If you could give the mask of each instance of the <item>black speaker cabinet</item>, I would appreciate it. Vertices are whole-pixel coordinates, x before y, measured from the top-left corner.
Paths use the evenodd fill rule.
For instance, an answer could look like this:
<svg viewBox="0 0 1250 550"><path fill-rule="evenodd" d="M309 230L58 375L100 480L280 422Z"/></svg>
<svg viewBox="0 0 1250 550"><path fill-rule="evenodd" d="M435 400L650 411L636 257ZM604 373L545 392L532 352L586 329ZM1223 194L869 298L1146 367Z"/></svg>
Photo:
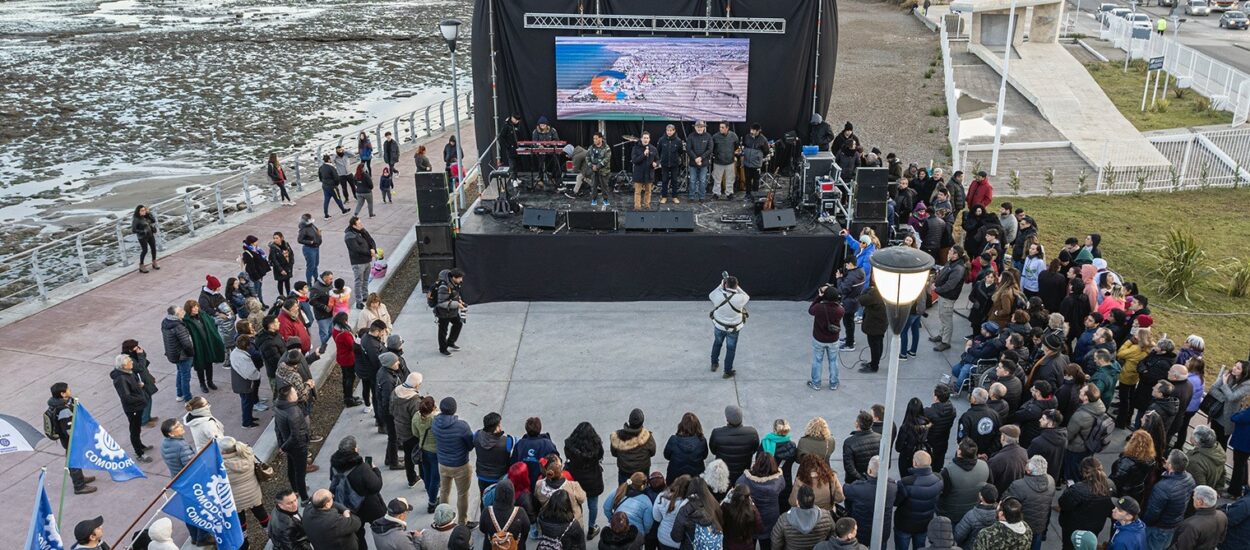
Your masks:
<svg viewBox="0 0 1250 550"><path fill-rule="evenodd" d="M657 231L694 231L695 223L693 211L681 210L677 211L666 211L646 212L630 211L623 213L622 228L628 231L634 230Z"/></svg>
<svg viewBox="0 0 1250 550"><path fill-rule="evenodd" d="M438 276L441 271L455 267L455 260L450 256L418 257L421 284L423 289L427 290L433 287L438 280Z"/></svg>
<svg viewBox="0 0 1250 550"><path fill-rule="evenodd" d="M883 220L887 218L887 203L883 201L877 202L862 201L857 199L854 214L857 219Z"/></svg>
<svg viewBox="0 0 1250 550"><path fill-rule="evenodd" d="M615 231L617 228L617 215L616 211L569 211L565 214L569 229L578 230L607 231Z"/></svg>
<svg viewBox="0 0 1250 550"><path fill-rule="evenodd" d="M451 212L448 191L444 188L435 188L429 189L417 188L416 193L418 212L418 222L423 225L436 224L449 224L451 220Z"/></svg>
<svg viewBox="0 0 1250 550"><path fill-rule="evenodd" d="M526 207L523 212L523 227L529 228L554 229L558 226L558 212L553 209L546 209Z"/></svg>
<svg viewBox="0 0 1250 550"><path fill-rule="evenodd" d="M436 224L434 225L419 225L415 226L417 241L417 251L419 256L423 257L432 256L454 256L453 234L450 224Z"/></svg>
<svg viewBox="0 0 1250 550"><path fill-rule="evenodd" d="M795 210L788 208L786 209L777 209L762 211L760 215L759 229L766 231L770 230L789 229L797 225Z"/></svg>
<svg viewBox="0 0 1250 550"><path fill-rule="evenodd" d="M815 154L804 156L804 182L812 182L816 177L821 176L831 175L835 161L834 153L823 151Z"/></svg>
<svg viewBox="0 0 1250 550"><path fill-rule="evenodd" d="M414 176L416 189L439 189L448 190L447 174L443 172L417 172Z"/></svg>
<svg viewBox="0 0 1250 550"><path fill-rule="evenodd" d="M887 200L888 182L888 168L858 168L855 179L856 183L855 197L856 201L875 202L883 203Z"/></svg>

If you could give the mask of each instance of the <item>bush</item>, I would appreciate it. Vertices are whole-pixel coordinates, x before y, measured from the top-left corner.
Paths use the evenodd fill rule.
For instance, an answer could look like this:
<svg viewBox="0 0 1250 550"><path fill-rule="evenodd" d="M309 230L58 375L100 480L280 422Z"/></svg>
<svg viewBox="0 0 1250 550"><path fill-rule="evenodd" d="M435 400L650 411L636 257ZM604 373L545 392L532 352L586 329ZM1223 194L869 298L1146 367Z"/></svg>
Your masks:
<svg viewBox="0 0 1250 550"><path fill-rule="evenodd" d="M1165 99L1160 99L1154 104L1152 111L1159 113L1166 113L1170 105L1170 101Z"/></svg>
<svg viewBox="0 0 1250 550"><path fill-rule="evenodd" d="M926 79L931 79L934 73L935 72L933 68L929 68L924 72L923 77Z"/></svg>
<svg viewBox="0 0 1250 550"><path fill-rule="evenodd" d="M948 111L947 107L943 104L943 105L932 107L929 112L929 115L935 117L944 117L948 115Z"/></svg>
<svg viewBox="0 0 1250 550"><path fill-rule="evenodd" d="M1228 294L1232 297L1246 297L1250 292L1250 260L1234 260L1230 261L1230 268L1228 276L1229 280L1227 287Z"/></svg>
<svg viewBox="0 0 1250 550"><path fill-rule="evenodd" d="M1211 100L1205 97L1199 96L1193 100L1193 111L1199 113L1203 113L1212 110L1212 105Z"/></svg>
<svg viewBox="0 0 1250 550"><path fill-rule="evenodd" d="M1152 273L1158 277L1158 290L1163 294L1170 297L1181 297L1190 303L1189 292L1204 275L1208 274L1211 270L1206 264L1207 260L1206 253L1201 247L1192 233L1184 230L1174 229L1168 233L1165 243L1153 256L1158 262L1158 266Z"/></svg>

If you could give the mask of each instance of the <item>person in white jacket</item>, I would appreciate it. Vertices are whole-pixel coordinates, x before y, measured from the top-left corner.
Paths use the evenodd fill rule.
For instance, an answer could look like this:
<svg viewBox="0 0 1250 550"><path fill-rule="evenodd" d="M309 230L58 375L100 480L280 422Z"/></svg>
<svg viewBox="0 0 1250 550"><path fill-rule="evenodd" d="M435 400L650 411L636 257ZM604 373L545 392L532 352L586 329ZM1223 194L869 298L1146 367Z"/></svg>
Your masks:
<svg viewBox="0 0 1250 550"><path fill-rule="evenodd" d="M219 420L212 416L211 408L207 400L202 396L197 396L188 401L185 407L189 412L181 419L191 438L192 444L197 451L201 450L211 442L224 434L224 426Z"/></svg>
<svg viewBox="0 0 1250 550"><path fill-rule="evenodd" d="M148 529L148 534L151 541L147 547L150 550L179 550L179 547L172 540L172 523L170 518L162 517L155 520Z"/></svg>
<svg viewBox="0 0 1250 550"><path fill-rule="evenodd" d="M711 371L715 372L720 367L720 353L722 345L726 346L724 378L729 379L735 375L733 363L739 334L749 316L746 307L750 299L749 295L741 289L737 278L723 273L722 283L708 294L714 308L709 314L714 326L714 340L711 352Z"/></svg>

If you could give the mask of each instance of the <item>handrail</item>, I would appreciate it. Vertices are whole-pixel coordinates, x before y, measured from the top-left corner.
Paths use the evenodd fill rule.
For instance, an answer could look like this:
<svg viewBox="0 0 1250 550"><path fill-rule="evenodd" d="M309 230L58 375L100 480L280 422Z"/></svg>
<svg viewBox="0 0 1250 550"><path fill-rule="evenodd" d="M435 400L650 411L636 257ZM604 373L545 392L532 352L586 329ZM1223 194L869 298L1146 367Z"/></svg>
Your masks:
<svg viewBox="0 0 1250 550"><path fill-rule="evenodd" d="M137 244L131 236L129 211L117 212L117 218L100 222L52 240L0 258L0 311L34 297L47 301L49 293L66 284L89 281L95 272L132 262L137 256ZM147 205L158 220L158 250L187 237L193 238L211 223L223 224L228 217L242 210L253 211L256 204L275 201L277 189L267 184L264 163L259 163L225 176L211 183L186 187L179 193ZM400 144L409 144L447 131L455 118L452 98L445 98L395 116L376 120L338 132L338 137L304 146L280 156L280 162L287 171L289 192L295 197L302 196L320 187L314 184L305 189L304 180L313 180L322 151L362 132L372 135L376 153L380 159L384 128L390 129ZM471 120L473 100L471 91L459 97L461 120ZM431 125L432 109L438 109L438 116Z"/></svg>

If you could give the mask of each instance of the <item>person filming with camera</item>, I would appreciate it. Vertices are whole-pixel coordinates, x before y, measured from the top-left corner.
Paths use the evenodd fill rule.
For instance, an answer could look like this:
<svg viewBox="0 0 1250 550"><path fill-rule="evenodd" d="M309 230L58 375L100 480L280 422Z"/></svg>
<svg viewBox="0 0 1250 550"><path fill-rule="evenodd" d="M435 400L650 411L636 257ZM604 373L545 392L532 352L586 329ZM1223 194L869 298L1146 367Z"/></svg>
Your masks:
<svg viewBox="0 0 1250 550"><path fill-rule="evenodd" d="M714 340L711 352L711 371L718 371L720 364L720 352L723 343L726 348L723 379L733 378L735 374L733 365L739 333L749 316L746 307L750 299L749 295L740 288L738 279L723 271L721 284L709 293L709 299L714 307L709 314L714 326Z"/></svg>

